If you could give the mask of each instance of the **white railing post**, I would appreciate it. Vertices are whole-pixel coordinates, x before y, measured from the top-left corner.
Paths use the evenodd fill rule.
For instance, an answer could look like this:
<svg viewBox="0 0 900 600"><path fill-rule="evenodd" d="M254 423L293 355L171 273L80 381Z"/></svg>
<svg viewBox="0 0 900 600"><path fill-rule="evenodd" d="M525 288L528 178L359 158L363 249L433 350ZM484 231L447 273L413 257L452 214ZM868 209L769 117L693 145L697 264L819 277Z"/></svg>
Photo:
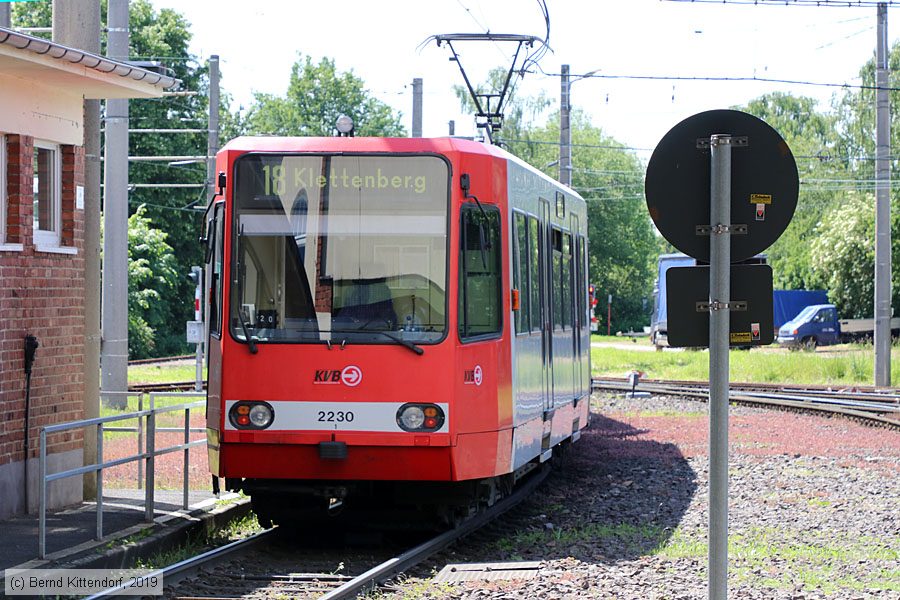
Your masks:
<svg viewBox="0 0 900 600"><path fill-rule="evenodd" d="M97 472L96 531L95 537L99 540L103 538L103 508L104 504L103 473L104 469L136 461L140 463L145 462L145 514L147 522L152 522L155 514L155 456L180 451L184 453L183 502L186 510L189 505L190 470L190 447L205 444L204 438L191 441L190 412L192 408L200 408L205 404L198 402L155 408L155 394L149 394L149 409L143 410L143 397L139 396L140 411L114 416L101 417L48 425L40 428L39 451L38 537L38 556L45 559L47 552L46 539L47 535L48 485L57 480ZM83 429L96 426L98 462L54 473L48 473L47 453L48 436L73 429ZM103 438L106 431L144 432L145 447L141 447L137 454L105 461L103 449ZM172 413L184 411L184 441L157 449L155 435L157 431L156 418L158 413ZM137 417L139 427L107 427L106 424L133 420ZM159 396L188 398L196 394L163 393ZM178 433L179 427L162 427L159 431ZM148 419L145 427L143 423L144 417Z"/></svg>
<svg viewBox="0 0 900 600"><path fill-rule="evenodd" d="M40 489L39 500L39 558L46 558L46 510L47 506L46 497L46 443L47 435L45 430L42 426L40 433L39 464ZM27 449L25 459L28 460ZM28 507L26 506L24 511L28 512ZM25 485L30 485L26 480Z"/></svg>
<svg viewBox="0 0 900 600"><path fill-rule="evenodd" d="M183 471L183 508L186 510L189 506L189 467L190 463L189 454L190 448L188 445L190 442L190 408L186 408L184 412L185 416L184 433L184 442L185 446L184 450Z"/></svg>
<svg viewBox="0 0 900 600"><path fill-rule="evenodd" d="M96 482L96 503L97 509L96 536L95 540L102 540L103 536L103 470L102 466L103 462L103 441L104 427L103 423L99 423L96 428L97 434L97 459Z"/></svg>
<svg viewBox="0 0 900 600"><path fill-rule="evenodd" d="M137 420L137 446L138 454L142 454L144 450L144 434L143 419L139 417ZM143 482L143 470L144 466L143 461L139 460L137 462L138 473L137 484L137 489L141 489ZM138 402L137 407L139 412L143 410L143 392L138 394Z"/></svg>
<svg viewBox="0 0 900 600"><path fill-rule="evenodd" d="M147 441L145 493L145 521L152 522L154 517L155 459L155 410L153 406L153 397L151 393L150 400L150 411L147 422Z"/></svg>

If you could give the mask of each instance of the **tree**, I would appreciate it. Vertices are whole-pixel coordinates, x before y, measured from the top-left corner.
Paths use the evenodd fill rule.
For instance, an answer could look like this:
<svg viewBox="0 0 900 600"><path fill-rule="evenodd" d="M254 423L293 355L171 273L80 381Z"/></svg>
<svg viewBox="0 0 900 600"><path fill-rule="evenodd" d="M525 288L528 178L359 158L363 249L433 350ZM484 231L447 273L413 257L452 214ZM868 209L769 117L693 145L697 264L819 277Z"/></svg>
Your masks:
<svg viewBox="0 0 900 600"><path fill-rule="evenodd" d="M351 71L338 72L333 59L323 58L315 65L310 57L299 57L292 67L288 89L285 97L258 93L254 94L254 104L250 109L243 125L246 133L307 136L329 136L334 134L337 117L347 114L353 121L356 135L365 136L400 137L407 135L400 121L400 114L393 111L390 106L376 99L364 88L364 82Z"/></svg>
<svg viewBox="0 0 900 600"><path fill-rule="evenodd" d="M591 124L584 111L573 110L570 117L573 145L573 186L586 200L588 209L589 277L601 298L612 294L612 326L618 331L639 330L648 323L658 247L643 199L643 167L635 154ZM558 157L559 113L553 113L543 127L529 129L530 150L525 159L537 168L547 168ZM598 315L605 321L606 314Z"/></svg>
<svg viewBox="0 0 900 600"><path fill-rule="evenodd" d="M867 318L872 316L874 292L874 248L875 228L873 206L874 194L850 192L845 194L842 203L833 207L826 213L812 238L810 253L812 264L823 277L823 282L829 298L835 304L842 318ZM892 306L900 305L900 293L895 282L892 288ZM892 256L900 256L900 239L894 237L892 241ZM900 229L900 216L895 212L892 217L894 231Z"/></svg>
<svg viewBox="0 0 900 600"><path fill-rule="evenodd" d="M160 336L159 331L167 328L177 315L173 314L172 305L161 300L172 294L178 285L178 274L172 249L167 242L168 235L154 227L150 219L146 217L146 207L140 206L129 218L128 241L129 266L128 297L129 356L133 358L145 358L176 353L180 348L180 343L167 336Z"/></svg>
<svg viewBox="0 0 900 600"><path fill-rule="evenodd" d="M875 62L873 56L860 70L862 88L855 90L846 90L843 95L835 104L840 126L839 131L847 160L851 166L854 174L854 186L862 192L874 190L875 184L875 88ZM900 235L900 201L896 189L891 188L891 210L892 272L891 276L892 304L894 311L900 306L900 258L898 242ZM890 170L896 174L899 164L896 148L900 147L900 115L897 109L900 104L900 91L893 87L889 93L891 109L891 146L894 150L890 159ZM873 194L865 194L869 199L868 204L858 206L873 222L870 239L874 240L874 221L875 203ZM890 73L900 68L900 43L896 43L891 49L888 59ZM874 313L874 292L866 300L867 307L860 313L867 317ZM861 274L874 286L874 263L867 273Z"/></svg>
<svg viewBox="0 0 900 600"><path fill-rule="evenodd" d="M822 272L829 298L837 307L840 315L847 318L861 318L870 314L874 289L874 284L872 276L874 265L874 220L866 205L872 200L870 195L850 193L842 206L837 207L828 213L817 230L817 234L812 240L810 253L813 265Z"/></svg>
<svg viewBox="0 0 900 600"><path fill-rule="evenodd" d="M542 92L537 96L519 97L517 85L521 79L515 74L510 82L503 105L502 129L492 135L496 143L522 159L531 163L537 146L532 138L534 123L548 108L553 102ZM488 81L475 87L476 94L494 94L499 95L502 91L509 69L497 66L488 73ZM477 109L467 86L453 85L454 92L459 100L462 111L474 114Z"/></svg>
<svg viewBox="0 0 900 600"><path fill-rule="evenodd" d="M611 322L616 331L639 330L649 322L655 264L659 249L643 199L643 168L637 156L593 125L582 110L573 110L570 115L573 150L573 188L587 200L589 248L588 246L589 278L599 297L613 296ZM494 136L495 142L551 177L556 177L559 151L559 112L550 114L542 127L533 123L552 103L544 94L534 97L520 98L512 85L505 106L503 128ZM477 91L500 92L507 70L495 67L489 74L488 82L477 87ZM475 107L466 87L454 86L464 111L474 112ZM604 310L599 316L604 323L607 315Z"/></svg>
<svg viewBox="0 0 900 600"><path fill-rule="evenodd" d="M172 74L182 81L182 89L200 92L195 96L130 101L130 129L174 128L189 128L206 130L208 121L208 68L187 52L191 37L188 23L183 16L170 9L155 10L148 0L130 0L130 56L135 59L159 62L171 69ZM201 233L202 209L206 203L206 190L195 188L137 188L129 192L129 206L144 205L146 217L167 234L167 241L174 253L173 268L183 276L175 278L173 287L160 291L161 311L169 317L156 324L155 356L184 353L187 349L184 332L184 322L193 319L194 285L186 276L191 266L201 264L203 251L198 242ZM207 133L136 133L129 136L130 154L134 156L206 156ZM129 169L129 182L146 184L196 184L206 182L206 163L202 161L176 168L164 162L131 162ZM228 115L227 103L220 113Z"/></svg>
<svg viewBox="0 0 900 600"><path fill-rule="evenodd" d="M129 11L130 46L128 55L131 59L157 62L182 82L183 90L198 91L197 95L172 98L132 100L129 104L130 129L170 129L175 128L206 129L208 118L208 71L188 51L191 35L188 22L178 13L170 9L155 10L149 0L130 0ZM132 211L143 204L146 216L168 235L168 242L173 250L176 270L187 275L191 265L200 264L204 252L197 241L201 232L202 210L206 203L206 191L201 189L157 188L140 187L129 190L129 204ZM184 322L193 319L193 284L185 277L176 279L176 285L157 299L172 317L159 325L154 352L184 353L188 348L184 338ZM203 156L206 152L208 136L204 133L135 133L129 136L129 156ZM132 162L129 166L129 182L137 184L203 184L206 179L206 164L202 161L175 168L165 162ZM13 21L18 26L50 27L52 21L51 2L16 3L13 9ZM228 110L228 94L222 96L221 117L227 128L234 120ZM107 0L101 0L101 22L107 22ZM101 53L105 53L106 37L101 34Z"/></svg>
<svg viewBox="0 0 900 600"><path fill-rule="evenodd" d="M817 112L815 99L776 92L752 100L743 110L764 120L785 139L795 158L801 182L796 211L790 224L782 236L765 252L772 267L775 287L785 289L816 289L825 286L823 274L814 267L810 253L810 240L816 227L831 208L840 203L844 193L834 182L843 182L852 178L846 161L837 158L843 154L836 115Z"/></svg>

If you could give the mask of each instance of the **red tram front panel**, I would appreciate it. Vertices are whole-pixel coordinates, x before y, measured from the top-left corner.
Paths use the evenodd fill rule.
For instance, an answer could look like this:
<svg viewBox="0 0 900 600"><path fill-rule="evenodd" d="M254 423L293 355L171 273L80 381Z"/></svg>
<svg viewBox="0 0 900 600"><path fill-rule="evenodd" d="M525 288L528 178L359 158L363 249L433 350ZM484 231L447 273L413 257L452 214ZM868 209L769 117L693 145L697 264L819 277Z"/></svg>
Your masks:
<svg viewBox="0 0 900 600"><path fill-rule="evenodd" d="M487 477L511 471L512 397L509 328L509 271L501 252L509 243L506 227L506 161L492 148L453 140L237 139L220 152L217 168L228 175L221 205L209 226L213 232L209 313L222 319L211 324L208 428L211 468L222 477L277 479L458 480ZM486 318L473 311L458 315L462 293L471 304L496 294L497 305ZM460 189L461 174L468 174L469 189ZM389 304L388 316L375 314ZM488 268L495 260L499 273Z"/></svg>

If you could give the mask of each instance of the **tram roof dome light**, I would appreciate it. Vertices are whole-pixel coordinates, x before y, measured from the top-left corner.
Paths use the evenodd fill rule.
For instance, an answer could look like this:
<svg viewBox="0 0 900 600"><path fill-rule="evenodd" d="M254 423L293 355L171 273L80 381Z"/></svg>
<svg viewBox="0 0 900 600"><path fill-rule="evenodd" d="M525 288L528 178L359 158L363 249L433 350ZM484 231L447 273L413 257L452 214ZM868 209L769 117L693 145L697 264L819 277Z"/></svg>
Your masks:
<svg viewBox="0 0 900 600"><path fill-rule="evenodd" d="M339 135L348 136L352 135L354 124L352 118L346 115L340 115L337 119L336 124L336 128L339 134Z"/></svg>

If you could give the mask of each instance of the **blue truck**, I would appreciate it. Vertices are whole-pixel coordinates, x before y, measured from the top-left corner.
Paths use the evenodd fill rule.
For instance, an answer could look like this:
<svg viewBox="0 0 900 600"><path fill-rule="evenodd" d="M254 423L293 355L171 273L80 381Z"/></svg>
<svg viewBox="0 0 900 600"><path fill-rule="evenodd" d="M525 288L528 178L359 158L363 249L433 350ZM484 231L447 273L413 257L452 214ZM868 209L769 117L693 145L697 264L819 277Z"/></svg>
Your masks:
<svg viewBox="0 0 900 600"><path fill-rule="evenodd" d="M773 308L774 324L776 335L782 325L796 317L807 307L814 305L821 305L828 304L827 292L823 290L773 290Z"/></svg>
<svg viewBox="0 0 900 600"><path fill-rule="evenodd" d="M784 323L778 330L776 340L779 345L794 348L800 347L813 350L817 345L830 345L839 343L868 340L872 338L874 333L874 319L855 319L839 320L835 305L823 303L808 306L792 319ZM891 335L896 338L900 333L900 318L893 318L890 322Z"/></svg>
<svg viewBox="0 0 900 600"><path fill-rule="evenodd" d="M779 345L791 347L802 347L813 350L817 345L830 345L839 343L841 339L841 330L835 306L830 304L815 304L806 307L792 319L782 324L778 330L776 340Z"/></svg>
<svg viewBox="0 0 900 600"><path fill-rule="evenodd" d="M666 281L666 271L672 267L695 266L696 260L682 253L660 254L658 261L657 277L654 288L653 299L653 312L651 318L650 340L658 350L668 345L667 326Z"/></svg>

